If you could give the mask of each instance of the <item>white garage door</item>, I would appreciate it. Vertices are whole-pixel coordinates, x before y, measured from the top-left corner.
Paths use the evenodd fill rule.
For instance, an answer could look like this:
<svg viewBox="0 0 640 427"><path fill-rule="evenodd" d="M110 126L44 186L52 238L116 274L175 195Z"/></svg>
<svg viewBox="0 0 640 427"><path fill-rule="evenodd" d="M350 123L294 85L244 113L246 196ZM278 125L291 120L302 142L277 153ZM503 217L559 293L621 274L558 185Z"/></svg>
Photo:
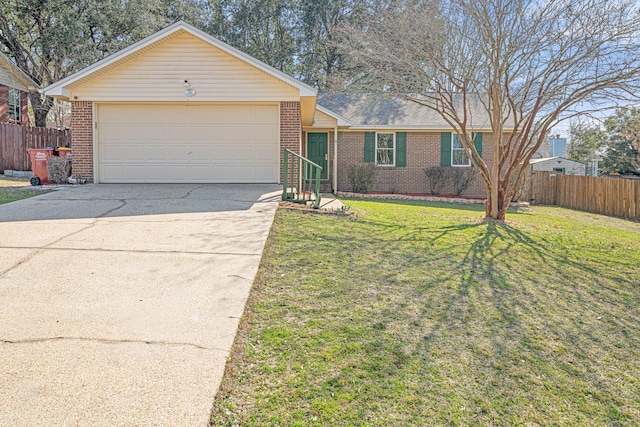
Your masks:
<svg viewBox="0 0 640 427"><path fill-rule="evenodd" d="M279 159L278 107L271 105L210 105L158 104L100 104L98 108L97 162L99 182L108 183L271 183L278 182Z"/></svg>

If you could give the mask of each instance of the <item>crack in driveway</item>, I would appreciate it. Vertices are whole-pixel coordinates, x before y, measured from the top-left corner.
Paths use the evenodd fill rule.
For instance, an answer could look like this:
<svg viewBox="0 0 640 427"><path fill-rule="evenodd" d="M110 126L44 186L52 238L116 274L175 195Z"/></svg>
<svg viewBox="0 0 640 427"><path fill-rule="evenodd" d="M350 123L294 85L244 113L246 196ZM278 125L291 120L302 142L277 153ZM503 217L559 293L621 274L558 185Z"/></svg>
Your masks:
<svg viewBox="0 0 640 427"><path fill-rule="evenodd" d="M167 346L187 347L191 347L203 350L213 350L228 353L227 350L219 348L202 346L197 344L185 342L172 342L168 341L146 340L120 339L91 338L83 337L73 337L57 336L55 337L48 337L18 340L14 340L0 339L0 343L7 344L13 344L17 345L24 344L32 344L45 342L62 341L76 341L97 342L107 344L141 344Z"/></svg>
<svg viewBox="0 0 640 427"><path fill-rule="evenodd" d="M13 249L32 250L35 251L16 263L18 265L32 258L32 256L38 253L48 251L90 252L121 253L156 254L172 254L220 256L238 256L242 257L249 256L261 256L261 253L220 252L202 251L170 250L146 250L124 249L94 248L53 247L5 246L0 246L0 249L5 249L9 250ZM10 270L16 267L14 266L5 271L0 271L0 277Z"/></svg>
<svg viewBox="0 0 640 427"><path fill-rule="evenodd" d="M96 216L96 220L98 218L103 218L112 213L126 206L128 202L124 199L111 199L113 200L117 200L121 203L120 206L118 206L108 210L100 215Z"/></svg>
<svg viewBox="0 0 640 427"><path fill-rule="evenodd" d="M118 199L121 203L120 205L108 210L100 215L96 216L95 219L84 227L62 236L57 239L52 241L41 247L18 247L14 248L10 247L3 247L3 249L32 249L32 252L20 259L12 265L3 270L0 270L0 278L5 277L10 272L24 263L29 261L44 250L55 249L50 247L65 239L88 230L93 227L98 223L98 219L106 216L113 212L126 206L127 201L123 199Z"/></svg>

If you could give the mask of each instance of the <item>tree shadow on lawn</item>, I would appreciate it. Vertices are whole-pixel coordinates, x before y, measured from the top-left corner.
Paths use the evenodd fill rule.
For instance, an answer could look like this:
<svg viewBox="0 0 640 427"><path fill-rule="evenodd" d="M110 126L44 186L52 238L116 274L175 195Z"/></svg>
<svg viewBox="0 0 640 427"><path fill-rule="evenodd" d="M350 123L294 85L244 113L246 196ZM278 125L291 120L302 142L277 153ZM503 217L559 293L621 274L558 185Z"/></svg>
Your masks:
<svg viewBox="0 0 640 427"><path fill-rule="evenodd" d="M445 300L430 330L418 346L425 355L425 363L431 363L433 354L449 353L452 358L443 373L450 370L465 372L457 391L467 402L467 411L504 418L516 414L523 419L557 420L566 419L574 422L613 423L637 422L632 407L639 397L622 398L630 392L629 383L621 382L621 378L637 372L637 339L625 342L640 325L637 317L621 315L613 286L608 287L605 304L602 283L590 283L603 275L601 269L580 259L563 256L524 231L506 224L490 221L483 224L453 226L438 230L437 239L446 238L449 234L472 227L482 226L483 230L469 246L465 255L449 272L425 284L424 290L441 287ZM590 286L600 286L599 293L594 296L588 292ZM635 355L624 356L624 349L631 350ZM452 349L457 347L462 356L456 356ZM456 285L442 288L442 282ZM583 280L585 284L577 285L576 280ZM629 280L621 286L632 285Z"/></svg>

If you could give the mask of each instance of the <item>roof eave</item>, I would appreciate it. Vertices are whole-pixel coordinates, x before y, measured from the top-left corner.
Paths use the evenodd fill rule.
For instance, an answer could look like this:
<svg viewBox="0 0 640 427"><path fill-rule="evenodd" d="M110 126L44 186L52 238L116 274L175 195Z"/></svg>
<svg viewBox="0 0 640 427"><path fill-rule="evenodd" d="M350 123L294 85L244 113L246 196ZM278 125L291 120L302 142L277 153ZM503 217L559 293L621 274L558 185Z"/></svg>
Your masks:
<svg viewBox="0 0 640 427"><path fill-rule="evenodd" d="M338 128L339 127L348 127L352 126L352 122L340 115L318 104L317 103L316 108L316 109L336 119Z"/></svg>
<svg viewBox="0 0 640 427"><path fill-rule="evenodd" d="M406 125L402 124L384 125L373 125L359 124L357 125L352 125L350 129L353 130L413 130L418 131L422 130L427 131L446 131L451 132L453 128L441 125ZM482 132L493 132L490 127L474 127L467 129L471 131ZM512 129L504 129L505 132L512 132Z"/></svg>

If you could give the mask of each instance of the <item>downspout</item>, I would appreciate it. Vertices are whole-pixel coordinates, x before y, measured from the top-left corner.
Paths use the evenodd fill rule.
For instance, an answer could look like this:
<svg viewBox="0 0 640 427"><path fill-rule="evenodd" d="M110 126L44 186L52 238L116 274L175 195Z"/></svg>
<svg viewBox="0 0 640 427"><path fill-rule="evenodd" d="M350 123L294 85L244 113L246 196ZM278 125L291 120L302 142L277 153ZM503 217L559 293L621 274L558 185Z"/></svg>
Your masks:
<svg viewBox="0 0 640 427"><path fill-rule="evenodd" d="M338 181L337 176L337 160L338 158L337 153L338 131L338 126L334 127L334 148L333 152L334 156L333 163L333 193L337 195L337 185Z"/></svg>

